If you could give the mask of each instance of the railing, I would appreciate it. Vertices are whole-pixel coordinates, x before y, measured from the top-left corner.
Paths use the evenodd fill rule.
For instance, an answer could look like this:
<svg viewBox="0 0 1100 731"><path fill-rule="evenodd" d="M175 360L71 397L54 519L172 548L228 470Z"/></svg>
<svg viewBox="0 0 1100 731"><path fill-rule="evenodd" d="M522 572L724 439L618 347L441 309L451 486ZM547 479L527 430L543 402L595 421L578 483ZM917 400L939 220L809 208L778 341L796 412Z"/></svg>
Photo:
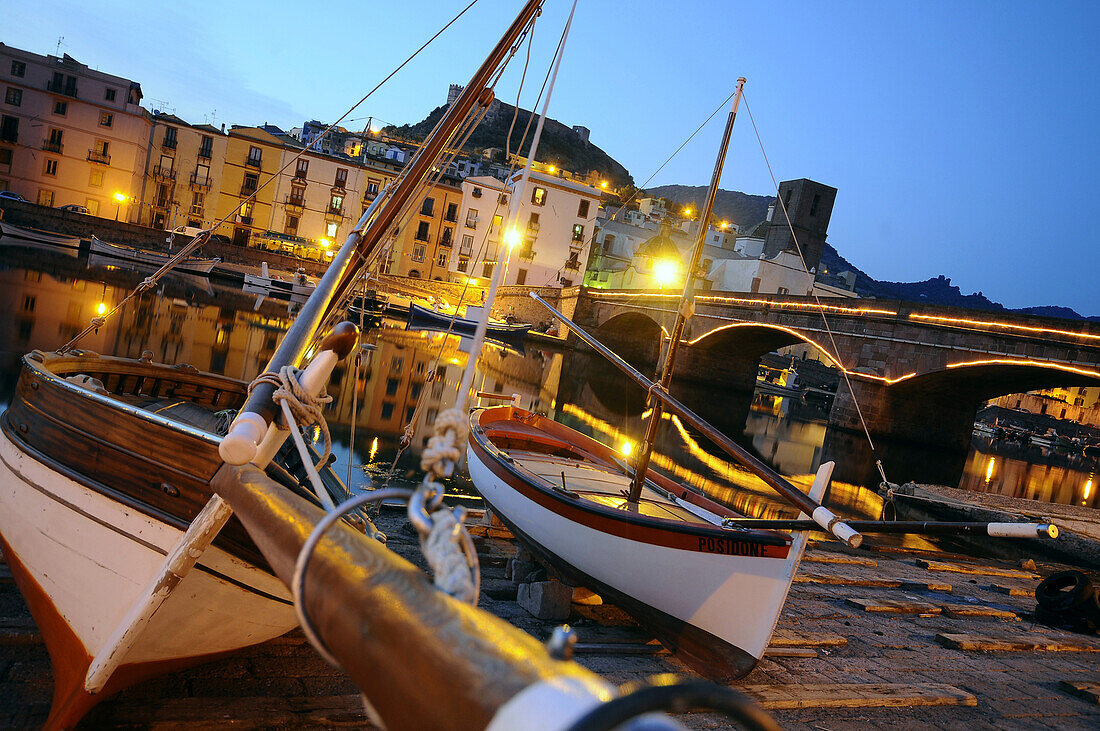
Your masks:
<svg viewBox="0 0 1100 731"><path fill-rule="evenodd" d="M251 225L253 220L252 215L247 215L249 216L239 214L237 217L237 222L246 225Z"/></svg>
<svg viewBox="0 0 1100 731"><path fill-rule="evenodd" d="M200 188L210 188L212 184L210 176L206 175L199 177L199 173L196 171L191 174L190 179L190 184L195 187Z"/></svg>
<svg viewBox="0 0 1100 731"><path fill-rule="evenodd" d="M518 252L518 257L523 260L532 261L534 258L536 253L532 245L523 245Z"/></svg>
<svg viewBox="0 0 1100 731"><path fill-rule="evenodd" d="M537 234L540 229L540 224L537 222L529 222L527 228L528 232L531 234Z"/></svg>
<svg viewBox="0 0 1100 731"><path fill-rule="evenodd" d="M162 178L174 180L176 177L176 171L172 168L158 165L154 167L154 176Z"/></svg>
<svg viewBox="0 0 1100 731"><path fill-rule="evenodd" d="M342 209L334 207L330 205L327 208L325 213L326 217L340 218L344 218L344 213Z"/></svg>
<svg viewBox="0 0 1100 731"><path fill-rule="evenodd" d="M245 165L252 167L260 168L262 164L262 158L254 158L250 157L246 159Z"/></svg>
<svg viewBox="0 0 1100 731"><path fill-rule="evenodd" d="M42 147L43 150L61 154L63 150L63 143L49 140L43 140Z"/></svg>
<svg viewBox="0 0 1100 731"><path fill-rule="evenodd" d="M163 149L167 149L176 150L178 142L176 138L170 138L166 137L162 140L161 146Z"/></svg>
<svg viewBox="0 0 1100 731"><path fill-rule="evenodd" d="M88 150L87 161L109 165L111 159L109 154L104 153L94 150Z"/></svg>
<svg viewBox="0 0 1100 731"><path fill-rule="evenodd" d="M338 183L333 185L331 189L331 193L338 195L346 195L346 189L344 185Z"/></svg>
<svg viewBox="0 0 1100 731"><path fill-rule="evenodd" d="M287 195L285 199L285 205L289 208L293 208L304 209L305 204L304 201L304 196Z"/></svg>
<svg viewBox="0 0 1100 731"><path fill-rule="evenodd" d="M201 159L205 159L210 160L212 157L212 148L208 147L200 147L197 153L197 157Z"/></svg>
<svg viewBox="0 0 1100 731"><path fill-rule="evenodd" d="M478 221L477 217L467 217L465 224L466 228L476 229Z"/></svg>
<svg viewBox="0 0 1100 731"><path fill-rule="evenodd" d="M204 207L202 205L192 204L190 208L191 214L197 216L202 216L204 211Z"/></svg>

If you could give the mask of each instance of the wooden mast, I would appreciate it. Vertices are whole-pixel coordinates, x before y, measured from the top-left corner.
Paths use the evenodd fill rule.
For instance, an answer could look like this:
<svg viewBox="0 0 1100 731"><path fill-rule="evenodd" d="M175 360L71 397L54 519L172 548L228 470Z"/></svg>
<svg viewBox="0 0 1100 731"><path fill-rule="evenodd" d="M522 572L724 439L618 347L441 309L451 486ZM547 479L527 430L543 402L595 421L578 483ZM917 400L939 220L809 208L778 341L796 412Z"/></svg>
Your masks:
<svg viewBox="0 0 1100 731"><path fill-rule="evenodd" d="M674 327L672 331L662 367L658 369L660 388L667 391L670 384L679 344L687 321L693 310L694 279L708 231L708 224L724 165L725 157L746 78L739 77L734 96L724 131L704 206L700 213L700 223L697 237L685 275L685 283ZM651 415L647 425L642 447L635 464L635 471L627 501L637 502L644 484L657 431L660 423L663 406L660 399L650 399Z"/></svg>
<svg viewBox="0 0 1100 731"><path fill-rule="evenodd" d="M415 155L400 179L402 184L392 188L365 212L334 258L324 276L273 354L266 368L270 372L277 372L284 366L298 366L304 359L311 339L328 315L355 281L359 268L356 264L367 260L390 230L400 212L418 186L431 172L440 154L445 150L459 126L476 105L486 106L493 100L488 84L525 28L540 11L542 0L528 0L514 21ZM278 408L270 399L275 387L269 384L261 384L254 388L223 441L220 450L222 457L231 464L244 464L251 461L270 424L277 417Z"/></svg>

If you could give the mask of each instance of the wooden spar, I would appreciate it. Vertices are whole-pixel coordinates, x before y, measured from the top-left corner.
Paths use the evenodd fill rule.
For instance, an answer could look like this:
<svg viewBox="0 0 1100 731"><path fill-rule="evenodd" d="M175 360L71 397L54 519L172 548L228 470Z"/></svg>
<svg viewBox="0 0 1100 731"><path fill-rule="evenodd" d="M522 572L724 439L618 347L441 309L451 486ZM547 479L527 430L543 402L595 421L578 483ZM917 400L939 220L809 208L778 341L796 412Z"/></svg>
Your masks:
<svg viewBox="0 0 1100 731"><path fill-rule="evenodd" d="M1023 537L1056 539L1060 531L1056 525L1047 523L1018 523L919 521L895 521L849 520L847 524L852 528L862 533L949 534L982 534L994 537ZM804 519L727 519L723 524L735 528L810 531L824 530L812 520Z"/></svg>
<svg viewBox="0 0 1100 731"><path fill-rule="evenodd" d="M790 503L812 516L812 521L851 547L858 547L862 541L862 537L831 511L806 495L767 465L735 443L700 417L597 340L593 338L534 292L529 295L544 306L559 320L587 344L601 354L633 380L646 389L670 411L701 432L727 453L759 477Z"/></svg>
<svg viewBox="0 0 1100 731"><path fill-rule="evenodd" d="M316 288L276 349L265 370L276 373L285 365L297 366L304 358L312 337L335 305L355 282L358 274L357 261L366 261L389 231L398 215L414 191L428 175L460 125L476 104L489 105L488 84L520 34L540 10L542 0L528 0L514 21L415 155L401 178L402 184L391 189L389 195L376 198L377 214L374 205L366 212L340 249ZM247 449L250 442L254 448L264 436L268 424L275 420L279 410L270 398L275 388L268 384L259 384L251 393L225 439L230 440L234 454Z"/></svg>
<svg viewBox="0 0 1100 731"><path fill-rule="evenodd" d="M364 693L383 725L392 728L486 728L503 706L514 709L520 718L539 719L550 709L562 727L614 693L605 681L576 663L552 658L543 644L502 620L438 591L417 567L342 522L337 522L317 545L305 576L303 608L313 627L346 672ZM224 465L212 481L213 488L229 503L278 576L289 586L300 550L316 524L326 516L322 510L270 480L257 467ZM537 695L547 702L537 711L523 702ZM396 661L405 671L391 672Z"/></svg>
<svg viewBox="0 0 1100 731"><path fill-rule="evenodd" d="M728 146L746 79L740 76L737 81L734 97L723 134L703 209L700 211L699 230L685 274L685 282L675 323L670 338L663 365L659 370L659 380L661 387L667 391L671 380L680 341L692 306L695 275L708 232L708 224L724 166ZM628 501L637 503L643 486L661 417L662 407L660 401L651 400L651 413L636 464L636 470L628 496Z"/></svg>

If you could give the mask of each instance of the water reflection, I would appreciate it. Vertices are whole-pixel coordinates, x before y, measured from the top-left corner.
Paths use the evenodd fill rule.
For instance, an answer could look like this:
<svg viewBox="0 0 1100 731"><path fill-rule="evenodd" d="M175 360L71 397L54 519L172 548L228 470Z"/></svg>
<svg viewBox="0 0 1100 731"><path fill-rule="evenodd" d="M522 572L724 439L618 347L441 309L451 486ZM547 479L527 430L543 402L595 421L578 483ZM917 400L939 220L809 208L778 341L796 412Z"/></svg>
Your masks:
<svg viewBox="0 0 1100 731"><path fill-rule="evenodd" d="M409 330L403 321L386 319L364 332L361 353L336 367L328 390L335 398L325 411L334 441L337 471L355 488L384 479L398 456L395 473L399 478L417 473L419 457L437 415L455 404L459 377L469 357L469 342L452 335ZM135 358L150 350L159 362L179 363L249 381L265 366L291 319L285 302L261 298L215 281L171 277L133 301L79 345L87 350ZM749 398L732 398L714 388L676 382L673 391L678 398L806 490L822 461L835 460L839 465L825 502L842 514L878 518L882 502L872 488L878 481L872 454L862 436L827 429L828 404L761 392ZM146 275L115 264L51 251L4 246L0 278L0 402L7 403L14 386L20 357L33 348L54 349L84 328L100 308L111 309ZM550 416L611 445L638 444L644 432L645 394L596 355L529 346L521 353L497 346L487 346L478 359L475 390L515 399L522 407ZM892 480L906 480L905 463L942 469L944 482L972 490L1097 506L1095 464L1057 464L1040 454L1008 453L995 444L976 441L969 454L922 453L904 445L877 445L893 467ZM654 467L754 517L794 517L795 512L756 477L731 463L714 447L667 413L659 431ZM408 423L413 437L405 450L399 448ZM635 360L645 360L654 354L639 350Z"/></svg>

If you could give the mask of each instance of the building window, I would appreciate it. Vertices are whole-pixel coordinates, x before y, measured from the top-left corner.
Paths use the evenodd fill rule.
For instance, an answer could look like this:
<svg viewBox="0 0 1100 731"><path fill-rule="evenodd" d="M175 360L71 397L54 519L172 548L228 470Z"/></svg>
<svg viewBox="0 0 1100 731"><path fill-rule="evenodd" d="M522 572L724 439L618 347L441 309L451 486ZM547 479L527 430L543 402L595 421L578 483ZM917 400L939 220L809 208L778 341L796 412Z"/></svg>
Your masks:
<svg viewBox="0 0 1100 731"><path fill-rule="evenodd" d="M366 191L368 195L377 195L379 191L380 181L377 179L368 179L367 187Z"/></svg>
<svg viewBox="0 0 1100 731"><path fill-rule="evenodd" d="M486 278L491 278L493 273L494 266L494 262L485 262L483 265L483 269L482 276Z"/></svg>
<svg viewBox="0 0 1100 731"><path fill-rule="evenodd" d="M299 158L296 163L296 169L295 176L296 178L305 179L307 175L309 163L309 159Z"/></svg>
<svg viewBox="0 0 1100 731"><path fill-rule="evenodd" d="M416 244L413 246L412 257L411 257L413 261L422 262L424 261L426 252L426 246L423 244Z"/></svg>
<svg viewBox="0 0 1100 731"><path fill-rule="evenodd" d="M572 232L572 243L583 243L585 237L583 224L574 224Z"/></svg>
<svg viewBox="0 0 1100 731"><path fill-rule="evenodd" d="M86 201L86 207L90 216L98 216L99 204L100 202L96 199L88 198Z"/></svg>
<svg viewBox="0 0 1100 731"><path fill-rule="evenodd" d="M395 404L387 402L383 402L381 412L381 419L386 420L391 419L394 411Z"/></svg>
<svg viewBox="0 0 1100 731"><path fill-rule="evenodd" d="M344 168L337 168L335 175L334 187L344 189L346 186L347 174L348 170Z"/></svg>
<svg viewBox="0 0 1100 731"><path fill-rule="evenodd" d="M191 215L202 216L204 210L205 198L205 193L198 191L193 191L192 198L192 203L190 209Z"/></svg>
<svg viewBox="0 0 1100 731"><path fill-rule="evenodd" d="M525 284L528 271L525 269L520 268L517 272L516 283L517 285L521 285Z"/></svg>
<svg viewBox="0 0 1100 731"><path fill-rule="evenodd" d="M330 210L335 213L338 213L342 211L343 196L338 194L331 195L330 206Z"/></svg>
<svg viewBox="0 0 1100 731"><path fill-rule="evenodd" d="M105 100L111 102L115 101L116 97L116 90L108 87L105 91Z"/></svg>
<svg viewBox="0 0 1100 731"><path fill-rule="evenodd" d="M58 162L57 160L47 158L45 161L44 174L48 176L56 176L57 172Z"/></svg>
<svg viewBox="0 0 1100 731"><path fill-rule="evenodd" d="M89 184L90 187L103 187L104 174L102 169L98 168L95 168L90 171Z"/></svg>
<svg viewBox="0 0 1100 731"><path fill-rule="evenodd" d="M297 233L300 219L297 216L287 215L284 228L284 233L291 235L296 235Z"/></svg>
<svg viewBox="0 0 1100 731"><path fill-rule="evenodd" d="M471 254L473 240L473 236L469 235L463 235L461 244L460 249L460 253L467 254Z"/></svg>
<svg viewBox="0 0 1100 731"><path fill-rule="evenodd" d="M54 128L50 129L48 138L43 146L46 150L58 153L62 152L62 146L63 132L59 129Z"/></svg>
<svg viewBox="0 0 1100 731"><path fill-rule="evenodd" d="M460 256L458 262L457 267L458 271L465 273L467 271L469 263L469 258L464 256Z"/></svg>
<svg viewBox="0 0 1100 731"><path fill-rule="evenodd" d="M0 119L0 141L5 141L14 143L18 141L18 128L19 118L3 115Z"/></svg>
<svg viewBox="0 0 1100 731"><path fill-rule="evenodd" d="M15 77L24 77L25 75L26 66L24 62L13 60L11 63L11 75Z"/></svg>
<svg viewBox="0 0 1100 731"><path fill-rule="evenodd" d="M0 165L9 166L11 165L13 156L11 149L7 148L0 148Z"/></svg>
<svg viewBox="0 0 1100 731"><path fill-rule="evenodd" d="M444 219L449 222L456 222L457 220L458 204L451 202L453 203L448 203Z"/></svg>
<svg viewBox="0 0 1100 731"><path fill-rule="evenodd" d="M67 113L67 102L63 101L54 101L53 114L60 116L65 116Z"/></svg>
<svg viewBox="0 0 1100 731"><path fill-rule="evenodd" d="M42 206L53 207L54 192L50 190L41 189L38 194L37 201L38 205Z"/></svg>
<svg viewBox="0 0 1100 731"><path fill-rule="evenodd" d="M541 187L535 187L532 194L531 202L535 205L541 206L545 205L547 194L546 189Z"/></svg>
<svg viewBox="0 0 1100 731"><path fill-rule="evenodd" d="M106 112L101 112L99 122L100 126L108 127L112 127L113 123L113 114Z"/></svg>
<svg viewBox="0 0 1100 731"><path fill-rule="evenodd" d="M252 222L252 215L253 205L251 201L247 201L240 206L238 217L241 223L251 226ZM162 186L165 188L168 186Z"/></svg>
<svg viewBox="0 0 1100 731"><path fill-rule="evenodd" d="M162 142L162 147L168 149L176 149L178 143L177 138L177 129L173 127L166 127L164 131L164 136Z"/></svg>
<svg viewBox="0 0 1100 731"><path fill-rule="evenodd" d="M15 106L21 106L22 92L23 90L11 87L7 87L5 98L5 103Z"/></svg>
<svg viewBox="0 0 1100 731"><path fill-rule="evenodd" d="M262 149L254 146L250 146L248 156L246 163L247 165L255 167L262 167Z"/></svg>
<svg viewBox="0 0 1100 731"><path fill-rule="evenodd" d="M820 201L821 195L818 193L813 196L809 213L810 216L816 216L817 211Z"/></svg>
<svg viewBox="0 0 1100 731"><path fill-rule="evenodd" d="M472 197L477 198L482 197L482 189L479 187L474 187L472 191Z"/></svg>
<svg viewBox="0 0 1100 731"><path fill-rule="evenodd" d="M390 396L396 396L400 383L399 379L395 378L388 378L386 384L385 395Z"/></svg>
<svg viewBox="0 0 1100 731"><path fill-rule="evenodd" d="M501 226L502 222L502 215L498 214L493 216L492 222L489 231L490 235L495 231Z"/></svg>
<svg viewBox="0 0 1100 731"><path fill-rule="evenodd" d="M437 255L436 265L440 267L447 267L448 253L445 251L440 251Z"/></svg>
<svg viewBox="0 0 1100 731"><path fill-rule="evenodd" d="M212 156L212 138L204 136L201 140L200 147L198 151L198 157L210 159Z"/></svg>
<svg viewBox="0 0 1100 731"><path fill-rule="evenodd" d="M94 152L98 155L103 156L105 159L109 154L109 142L101 140L96 140L94 144Z"/></svg>
<svg viewBox="0 0 1100 731"><path fill-rule="evenodd" d="M785 295L789 294L789 289L784 287L778 287L777 290L777 294L781 295Z"/></svg>
<svg viewBox="0 0 1100 731"><path fill-rule="evenodd" d="M36 297L32 295L25 295L23 302L23 312L33 312L35 308L36 301Z"/></svg>
<svg viewBox="0 0 1100 731"><path fill-rule="evenodd" d="M427 241L429 233L429 222L421 221L418 225L417 231L414 238L419 241Z"/></svg>
<svg viewBox="0 0 1100 731"><path fill-rule="evenodd" d="M478 217L478 210L472 208L468 210L465 225L468 228L476 229Z"/></svg>
<svg viewBox="0 0 1100 731"><path fill-rule="evenodd" d="M243 180L241 192L241 195L250 195L256 191L258 187L258 174L252 173L246 173Z"/></svg>
<svg viewBox="0 0 1100 731"><path fill-rule="evenodd" d="M589 215L590 201L586 200L581 200L579 206L578 213L578 217L587 219L588 215Z"/></svg>
<svg viewBox="0 0 1100 731"><path fill-rule="evenodd" d="M427 197L423 200L421 209L419 214L429 217L433 215L434 205L434 199L430 197Z"/></svg>
<svg viewBox="0 0 1100 731"><path fill-rule="evenodd" d="M338 223L328 223L326 227L326 236L330 239L335 239L337 233L338 227Z"/></svg>

